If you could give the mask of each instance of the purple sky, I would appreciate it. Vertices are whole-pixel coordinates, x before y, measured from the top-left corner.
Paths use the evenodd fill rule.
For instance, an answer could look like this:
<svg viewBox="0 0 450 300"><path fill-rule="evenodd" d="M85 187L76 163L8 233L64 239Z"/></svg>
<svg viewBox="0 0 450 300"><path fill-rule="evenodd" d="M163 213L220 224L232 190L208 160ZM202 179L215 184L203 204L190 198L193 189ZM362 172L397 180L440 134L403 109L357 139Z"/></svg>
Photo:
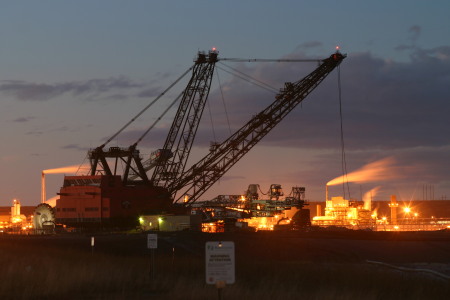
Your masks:
<svg viewBox="0 0 450 300"><path fill-rule="evenodd" d="M42 170L82 164L89 148L99 146L191 66L197 51L218 47L220 58L326 58L338 44L347 56L340 68L342 105L346 168L349 173L381 160L389 162L376 180L349 183L351 197L360 199L362 194L379 186L375 200L387 200L392 193L400 200L430 198L431 192L436 199L450 199L450 100L450 21L447 15L450 5L446 2L379 1L370 4L344 0L338 6L332 1L286 1L268 2L255 1L216 3L208 1L135 1L131 4L120 1L78 1L71 3L56 1L24 1L3 5L0 22L4 45L0 51L0 84L2 143L0 158L1 170L0 205L8 206L15 197L25 205L37 205L40 200L40 175ZM314 201L324 201L326 183L342 174L342 161L337 69L315 91L242 159L205 195L205 199L221 194L240 194L252 183L259 183L265 192L271 183L281 183L287 193L292 186L305 186L307 198ZM287 81L297 81L317 66L313 63L233 63L224 61L218 64L207 108L198 132L190 163L204 157L213 138L212 126L218 143L229 135L228 118L233 132L273 100L275 95L222 72L226 64L278 89ZM185 81L109 145L126 147L133 143L185 86ZM144 156L162 146L174 114L173 109L139 146ZM63 174L47 174L47 197L55 196L62 184ZM344 195L342 184L329 188L333 196Z"/></svg>

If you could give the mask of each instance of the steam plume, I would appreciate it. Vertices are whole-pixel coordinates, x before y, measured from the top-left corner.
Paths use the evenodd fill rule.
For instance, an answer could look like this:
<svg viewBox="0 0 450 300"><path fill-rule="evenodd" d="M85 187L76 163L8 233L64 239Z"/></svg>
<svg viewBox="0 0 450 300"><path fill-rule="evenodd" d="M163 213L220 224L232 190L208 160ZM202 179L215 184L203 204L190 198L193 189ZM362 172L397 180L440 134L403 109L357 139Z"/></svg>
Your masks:
<svg viewBox="0 0 450 300"><path fill-rule="evenodd" d="M399 178L394 166L395 162L394 158L388 157L368 164L359 169L344 176L344 175L336 178L328 182L327 185L333 185L340 184L345 181L352 182L365 182L382 181L397 178Z"/></svg>
<svg viewBox="0 0 450 300"><path fill-rule="evenodd" d="M57 168L44 170L42 172L45 174L53 174L70 173L75 173L80 169L83 167L79 165L71 165L73 166L69 166Z"/></svg>

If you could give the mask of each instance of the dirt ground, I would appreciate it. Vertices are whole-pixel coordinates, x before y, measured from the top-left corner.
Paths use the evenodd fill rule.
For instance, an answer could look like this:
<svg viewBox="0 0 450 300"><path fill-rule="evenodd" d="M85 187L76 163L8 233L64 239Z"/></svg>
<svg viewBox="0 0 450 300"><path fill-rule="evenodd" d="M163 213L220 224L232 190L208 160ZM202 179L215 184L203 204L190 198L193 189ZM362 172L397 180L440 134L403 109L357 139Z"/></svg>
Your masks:
<svg viewBox="0 0 450 300"><path fill-rule="evenodd" d="M423 295L447 295L448 288L446 276L450 276L450 231L422 232L381 232L337 230L252 232L231 232L214 234L188 231L178 232L152 232L158 234L158 245L154 253L157 259L156 268L159 274L158 289L142 290L142 286L147 286L149 278L147 269L150 264L151 250L147 248L147 233L88 233L24 236L0 235L0 253L14 257L5 250L14 248L16 263L9 263L12 272L18 276L10 285L19 280L19 284L29 286L29 293L43 295L70 295L70 289L84 290L87 294L94 293L98 299L123 299L126 294L128 299L170 299L200 299L194 291L205 294L204 299L210 299L215 289L204 284L204 272L205 243L209 241L234 241L238 282L227 290L227 295L247 295L246 299L274 299L271 293L281 298L280 289L272 291L271 286L283 286L283 299L298 299L297 292L309 299L359 299L370 290L371 296L363 299L398 299L398 295L406 293L415 299L424 299ZM40 290L31 286L26 276L39 271L40 278L56 278L49 283L57 283ZM128 288L122 291L108 285L102 286L104 278L113 280L118 270L121 275L113 284L120 286L136 285L137 289ZM90 273L96 273L97 286L90 281L86 286L81 284ZM73 276L62 282L56 272L62 268ZM71 265L72 256L86 260L80 267ZM43 259L53 266L46 273L39 266ZM403 276L404 271L392 270L390 266L415 270ZM286 278L285 270L295 273L292 281ZM141 282L130 281L130 275L141 277ZM64 258L52 260L47 257L53 253ZM127 266L136 260L140 263L136 267ZM68 291L60 291L59 286L65 286ZM188 297L184 292L188 290L194 293ZM379 265L373 262L387 263L391 266ZM107 274L100 272L104 268L108 269ZM102 268L96 268L95 263L101 264ZM377 283L372 283L375 274ZM348 280L359 284L348 284ZM93 237L95 246L90 245ZM25 293L22 299L28 299ZM411 284L415 287L412 291Z"/></svg>

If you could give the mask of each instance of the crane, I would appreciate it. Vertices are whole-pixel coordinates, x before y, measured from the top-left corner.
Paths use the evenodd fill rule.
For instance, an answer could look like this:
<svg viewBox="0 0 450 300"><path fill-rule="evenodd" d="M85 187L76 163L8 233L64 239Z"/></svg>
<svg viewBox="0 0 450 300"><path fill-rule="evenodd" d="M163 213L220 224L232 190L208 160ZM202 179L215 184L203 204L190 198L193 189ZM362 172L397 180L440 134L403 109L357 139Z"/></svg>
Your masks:
<svg viewBox="0 0 450 300"><path fill-rule="evenodd" d="M252 118L243 126L223 142L217 145L203 158L186 170L186 165L210 89L215 66L219 59L216 50L205 53L199 52L194 64L179 78L102 145L88 152L91 167L90 174L78 176L65 176L56 205L56 218L60 223L85 226L87 222L91 224L132 224L139 213L156 213L176 208L181 199L188 195L188 200L180 206L187 209L197 200L290 112L310 94L342 61L346 56L337 51L327 58L320 61L316 69L299 81L285 83L283 89L277 94L273 103ZM105 149L106 145L125 129L132 122L164 95L192 69L192 76L186 88L136 142L127 148L111 147ZM138 149L138 144L163 116L181 98L179 106L163 148L153 152L149 159L144 161ZM119 163L125 165L122 176L118 171ZM146 173L154 167L151 178Z"/></svg>

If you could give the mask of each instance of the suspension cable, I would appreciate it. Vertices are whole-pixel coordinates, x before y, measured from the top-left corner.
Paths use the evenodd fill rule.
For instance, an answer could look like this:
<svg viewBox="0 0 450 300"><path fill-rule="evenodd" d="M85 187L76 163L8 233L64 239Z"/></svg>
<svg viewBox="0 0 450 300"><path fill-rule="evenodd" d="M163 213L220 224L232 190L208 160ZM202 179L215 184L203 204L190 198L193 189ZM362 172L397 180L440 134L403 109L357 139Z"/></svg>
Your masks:
<svg viewBox="0 0 450 300"><path fill-rule="evenodd" d="M340 127L341 149L341 159L343 178L343 188L344 200L345 198L346 192L345 188L347 188L349 199L351 198L347 174L346 160L345 151L344 137L343 124L342 102L341 80L340 71L340 66L337 67L338 79L338 95L339 99L340 121Z"/></svg>
<svg viewBox="0 0 450 300"><path fill-rule="evenodd" d="M223 61L242 62L316 62L320 63L324 60L320 59L253 59L233 58L220 58L219 61Z"/></svg>
<svg viewBox="0 0 450 300"><path fill-rule="evenodd" d="M149 104L134 117L128 122L118 131L112 136L103 144L99 147L102 148L112 140L131 124L133 122L138 118L149 108L154 104L163 96L174 86L187 74L193 69L193 66L192 66L186 71L174 82L165 90ZM160 118L157 119L160 120Z"/></svg>
<svg viewBox="0 0 450 300"><path fill-rule="evenodd" d="M268 91L278 93L279 90L273 87L268 84L258 80L229 66L222 63L220 64L232 70L233 72L223 69L218 66L219 69L225 72L235 76L243 80L258 86Z"/></svg>
<svg viewBox="0 0 450 300"><path fill-rule="evenodd" d="M155 121L144 133L135 143L134 146L135 146L147 135L149 131L153 129L154 127L165 115L174 105L181 97L183 94L184 93L180 93L180 95L176 97L164 111Z"/></svg>

